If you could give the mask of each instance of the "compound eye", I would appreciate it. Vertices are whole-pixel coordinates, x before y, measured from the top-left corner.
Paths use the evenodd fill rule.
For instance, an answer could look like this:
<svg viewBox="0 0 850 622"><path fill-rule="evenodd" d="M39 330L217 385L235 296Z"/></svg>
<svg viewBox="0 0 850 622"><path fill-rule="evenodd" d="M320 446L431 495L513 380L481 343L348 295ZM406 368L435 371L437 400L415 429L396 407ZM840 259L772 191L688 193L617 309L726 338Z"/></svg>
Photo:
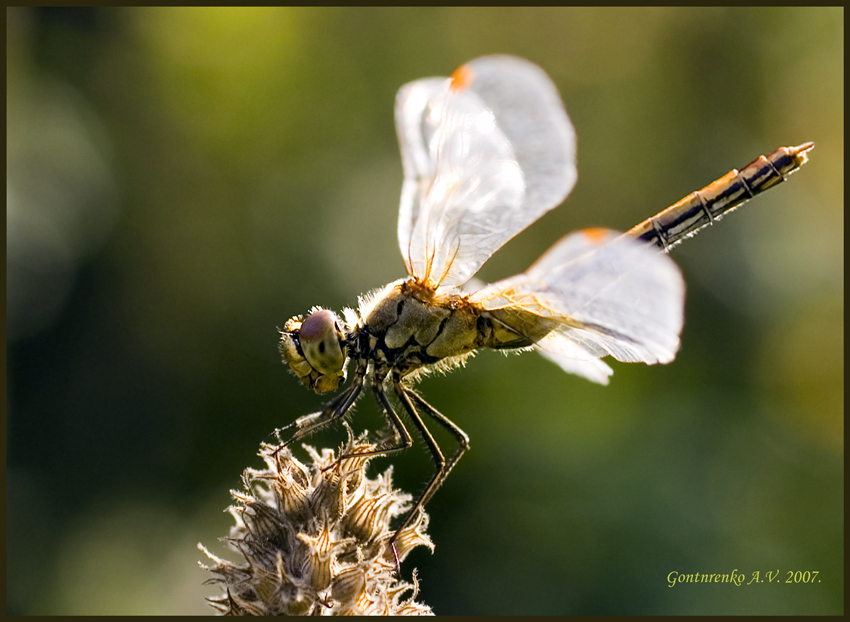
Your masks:
<svg viewBox="0 0 850 622"><path fill-rule="evenodd" d="M305 357L312 367L323 374L339 374L343 369L345 358L341 342L344 337L338 326L338 318L334 313L328 310L321 310L313 313L306 318L301 325L299 337L301 348Z"/></svg>

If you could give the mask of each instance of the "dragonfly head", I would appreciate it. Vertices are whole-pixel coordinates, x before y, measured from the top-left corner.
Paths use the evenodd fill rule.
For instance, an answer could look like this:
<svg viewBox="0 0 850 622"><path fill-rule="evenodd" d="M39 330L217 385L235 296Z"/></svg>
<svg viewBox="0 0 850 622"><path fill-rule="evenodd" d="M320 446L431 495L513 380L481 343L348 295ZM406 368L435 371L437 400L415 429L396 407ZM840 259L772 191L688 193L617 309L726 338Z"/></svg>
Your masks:
<svg viewBox="0 0 850 622"><path fill-rule="evenodd" d="M342 323L336 314L326 309L314 308L306 318L299 316L289 319L281 333L281 352L284 361L303 384L318 393L324 393L335 390L346 377L345 365L347 361L345 333L342 329Z"/></svg>

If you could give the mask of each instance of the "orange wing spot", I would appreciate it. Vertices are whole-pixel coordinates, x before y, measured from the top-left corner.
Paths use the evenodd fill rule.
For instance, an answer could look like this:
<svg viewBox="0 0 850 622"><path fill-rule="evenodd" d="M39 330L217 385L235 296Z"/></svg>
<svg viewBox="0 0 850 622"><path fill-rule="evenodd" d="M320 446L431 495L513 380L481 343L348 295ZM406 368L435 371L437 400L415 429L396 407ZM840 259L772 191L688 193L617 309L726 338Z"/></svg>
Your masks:
<svg viewBox="0 0 850 622"><path fill-rule="evenodd" d="M474 80L474 73L468 65L462 65L452 73L450 88L452 91L459 92L467 89L471 85Z"/></svg>
<svg viewBox="0 0 850 622"><path fill-rule="evenodd" d="M602 244L608 240L610 233L608 229L602 228L588 228L581 231L591 243L598 244Z"/></svg>

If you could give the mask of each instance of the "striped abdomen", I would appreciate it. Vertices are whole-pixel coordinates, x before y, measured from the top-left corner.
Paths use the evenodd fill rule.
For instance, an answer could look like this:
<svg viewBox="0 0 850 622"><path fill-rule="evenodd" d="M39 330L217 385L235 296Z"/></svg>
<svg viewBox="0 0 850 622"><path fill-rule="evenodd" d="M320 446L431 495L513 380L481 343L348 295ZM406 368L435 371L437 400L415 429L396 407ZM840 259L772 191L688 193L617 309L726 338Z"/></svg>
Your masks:
<svg viewBox="0 0 850 622"><path fill-rule="evenodd" d="M666 251L758 194L776 185L807 162L806 152L814 147L814 143L808 142L795 147L782 147L767 156L763 155L739 171L734 169L726 175L634 227L627 234L653 244Z"/></svg>

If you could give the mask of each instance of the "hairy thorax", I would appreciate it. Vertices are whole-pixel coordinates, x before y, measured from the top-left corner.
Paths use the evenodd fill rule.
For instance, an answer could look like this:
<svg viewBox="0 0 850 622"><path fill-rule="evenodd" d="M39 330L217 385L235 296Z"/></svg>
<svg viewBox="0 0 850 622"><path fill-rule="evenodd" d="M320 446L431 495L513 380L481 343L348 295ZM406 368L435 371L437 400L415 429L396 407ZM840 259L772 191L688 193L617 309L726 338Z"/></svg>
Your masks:
<svg viewBox="0 0 850 622"><path fill-rule="evenodd" d="M392 370L396 370L400 377L430 369L447 370L459 364L479 348L508 349L519 349L528 347L551 331L550 323L523 311L506 309L488 311L469 303L467 294L459 293L439 293L411 278L389 285L360 301L360 323L355 332L359 357L374 360L376 375L382 379Z"/></svg>

